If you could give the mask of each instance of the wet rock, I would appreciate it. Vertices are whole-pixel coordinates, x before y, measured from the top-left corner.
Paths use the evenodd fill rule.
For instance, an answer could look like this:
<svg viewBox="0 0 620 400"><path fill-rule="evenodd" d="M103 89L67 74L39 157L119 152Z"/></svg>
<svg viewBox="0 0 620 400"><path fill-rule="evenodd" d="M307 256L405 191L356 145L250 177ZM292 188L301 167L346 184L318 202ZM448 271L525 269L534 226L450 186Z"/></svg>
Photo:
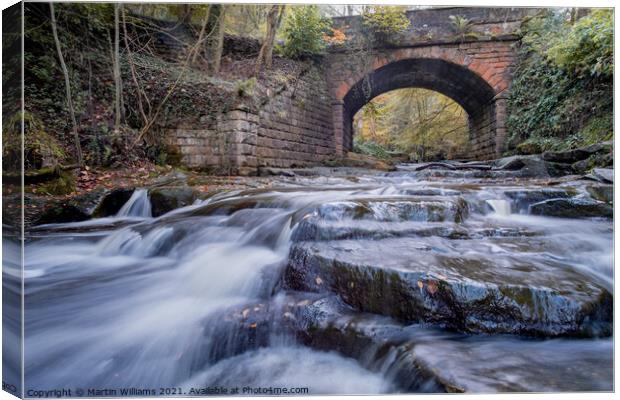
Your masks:
<svg viewBox="0 0 620 400"><path fill-rule="evenodd" d="M590 195L590 196L596 200L606 202L612 204L614 195L614 189L613 185L590 185L585 188Z"/></svg>
<svg viewBox="0 0 620 400"><path fill-rule="evenodd" d="M131 197L134 191L134 188L118 188L106 193L100 202L95 208L92 213L92 217L98 218L112 216L116 215L122 207Z"/></svg>
<svg viewBox="0 0 620 400"><path fill-rule="evenodd" d="M572 175L574 172L573 168L571 164L558 163L554 162L546 162L547 171L551 177L559 177L568 175Z"/></svg>
<svg viewBox="0 0 620 400"><path fill-rule="evenodd" d="M151 210L153 217L157 217L175 209L191 205L199 198L200 194L199 192L189 187L163 187L151 189L148 191L152 209Z"/></svg>
<svg viewBox="0 0 620 400"><path fill-rule="evenodd" d="M542 154L542 158L547 161L572 164L584 160L597 153L609 153L613 151L613 142L609 141L610 142L603 142L585 147L561 152L546 152Z"/></svg>
<svg viewBox="0 0 620 400"><path fill-rule="evenodd" d="M451 241L439 238L422 239L395 239L297 243L292 247L286 272L286 282L292 289L337 293L351 306L361 311L390 316L405 322L426 322L467 332L506 333L553 336L564 335L596 336L611 334L612 296L604 287L558 262L534 255L544 253L541 249L525 257L506 251L491 254L487 251L476 251L477 247L501 246L514 250L515 238L503 242L473 240Z"/></svg>
<svg viewBox="0 0 620 400"><path fill-rule="evenodd" d="M328 296L311 302L303 307L299 307L296 314L300 322L297 339L305 345L324 351L336 351L345 356L357 359L367 370L380 371L400 390L407 392L445 392L445 386L437 382L432 371L421 369L412 355L410 342L412 338L405 327L390 318L356 312L346 305L337 296Z"/></svg>
<svg viewBox="0 0 620 400"><path fill-rule="evenodd" d="M472 393L513 392L554 392L609 391L613 390L613 352L611 339L591 341L577 340L525 340L508 337L479 337L432 338L416 343L412 351L413 357L421 369L432 373L436 380L446 387L458 391Z"/></svg>
<svg viewBox="0 0 620 400"><path fill-rule="evenodd" d="M592 172L593 176L600 181L604 183L614 183L614 170L612 169L600 168L594 168Z"/></svg>
<svg viewBox="0 0 620 400"><path fill-rule="evenodd" d="M47 207L35 223L35 225L69 222L78 222L90 219L92 217L83 209L73 204L63 203L57 203L59 204L54 204Z"/></svg>
<svg viewBox="0 0 620 400"><path fill-rule="evenodd" d="M81 195L75 196L69 199L50 203L44 208L39 217L35 219L34 224L37 225L57 223L78 222L90 219L92 217L93 211L101 201L102 197L106 195L106 191L102 189L98 189Z"/></svg>
<svg viewBox="0 0 620 400"><path fill-rule="evenodd" d="M529 208L529 214L566 218L613 218L613 207L603 202L580 198L573 198L569 199L552 199L533 204Z"/></svg>
<svg viewBox="0 0 620 400"><path fill-rule="evenodd" d="M393 237L416 236L436 236L454 238L465 238L469 237L468 231L455 223L445 223L441 224L431 223L392 222L388 223L383 222L359 220L326 221L316 217L304 218L293 232L291 240L295 242L304 241L344 240L349 239L379 239Z"/></svg>
<svg viewBox="0 0 620 400"><path fill-rule="evenodd" d="M394 171L395 167L387 162L372 156L356 153L348 152L346 157L339 158L325 161L324 164L331 167L343 167L366 168L384 171Z"/></svg>
<svg viewBox="0 0 620 400"><path fill-rule="evenodd" d="M540 155L530 155L528 156L518 155L503 158L496 160L494 167L499 170L512 171L519 171L521 176L540 177L549 177L549 173L547 169L547 165Z"/></svg>
<svg viewBox="0 0 620 400"><path fill-rule="evenodd" d="M317 216L326 220L359 219L379 221L411 221L438 222L442 221L461 222L467 218L468 212L468 206L466 201L459 197L442 198L438 197L421 197L370 198L347 201L326 203L319 206L315 211Z"/></svg>
<svg viewBox="0 0 620 400"><path fill-rule="evenodd" d="M512 200L511 208L513 212L527 212L530 205L541 202L546 200L562 198L568 198L575 194L575 193L566 189L554 188L536 188L532 189L526 188L521 189L512 189L504 192L505 196Z"/></svg>
<svg viewBox="0 0 620 400"><path fill-rule="evenodd" d="M261 176L281 176L292 177L296 176L295 172L293 170L289 169L276 168L266 167L260 167L258 175Z"/></svg>

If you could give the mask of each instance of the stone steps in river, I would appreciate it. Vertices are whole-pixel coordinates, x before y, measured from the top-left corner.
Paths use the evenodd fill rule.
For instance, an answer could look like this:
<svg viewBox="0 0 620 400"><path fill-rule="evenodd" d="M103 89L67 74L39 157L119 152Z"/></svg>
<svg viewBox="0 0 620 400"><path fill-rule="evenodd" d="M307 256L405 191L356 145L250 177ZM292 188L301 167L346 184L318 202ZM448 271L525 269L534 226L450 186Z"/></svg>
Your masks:
<svg viewBox="0 0 620 400"><path fill-rule="evenodd" d="M425 322L465 332L480 333L506 333L539 336L608 336L612 330L612 295L599 283L579 273L569 265L546 254L543 242L537 238L486 238L482 240L451 240L435 237L421 239L411 238L393 238L377 240L350 240L296 243L292 247L286 272L286 282L292 289L339 294L348 304L359 310L392 317L405 322Z"/></svg>
<svg viewBox="0 0 620 400"><path fill-rule="evenodd" d="M428 392L464 392L483 393L494 392L607 391L612 390L613 359L611 338L589 341L578 339L529 339L512 336L485 336L456 334L419 325L403 325L388 318L352 311L332 296L312 301L297 312L299 319L305 321L305 332L302 341L307 345L324 350L338 349L343 355L357 359L367 368L381 370L401 388L405 391Z"/></svg>

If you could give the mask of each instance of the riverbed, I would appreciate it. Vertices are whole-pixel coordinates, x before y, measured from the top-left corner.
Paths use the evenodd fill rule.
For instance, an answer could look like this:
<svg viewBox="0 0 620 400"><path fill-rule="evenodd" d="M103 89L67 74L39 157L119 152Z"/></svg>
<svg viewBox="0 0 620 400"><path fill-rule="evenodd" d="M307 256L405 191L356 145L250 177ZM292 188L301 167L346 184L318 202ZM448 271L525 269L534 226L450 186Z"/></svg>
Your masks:
<svg viewBox="0 0 620 400"><path fill-rule="evenodd" d="M224 191L153 218L148 190L137 190L115 215L87 221L39 226L29 230L25 254L25 390L47 390L60 387L105 389L135 388L167 395L190 395L202 388L259 388L250 394L274 394L274 388L286 388L294 394L352 394L442 392L613 391L613 222L609 214L610 205L593 197L592 181L527 179L505 172L424 170L405 165L394 172L375 173L353 177L333 175L276 177L272 188ZM18 262L9 255L3 270L5 290L18 290ZM578 213L561 209L569 206Z"/></svg>

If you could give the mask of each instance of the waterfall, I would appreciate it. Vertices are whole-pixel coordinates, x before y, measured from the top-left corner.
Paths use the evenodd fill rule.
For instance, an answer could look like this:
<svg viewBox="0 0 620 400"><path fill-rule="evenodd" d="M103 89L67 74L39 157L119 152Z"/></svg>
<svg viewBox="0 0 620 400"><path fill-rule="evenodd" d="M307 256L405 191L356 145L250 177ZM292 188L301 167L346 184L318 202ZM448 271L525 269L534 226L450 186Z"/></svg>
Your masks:
<svg viewBox="0 0 620 400"><path fill-rule="evenodd" d="M129 200L123 205L116 215L118 217L137 217L148 218L152 217L151 210L151 205L147 189L136 189L133 193Z"/></svg>
<svg viewBox="0 0 620 400"><path fill-rule="evenodd" d="M486 201L496 214L503 216L507 216L511 214L511 206L509 201L500 199L495 199L491 200L486 200Z"/></svg>

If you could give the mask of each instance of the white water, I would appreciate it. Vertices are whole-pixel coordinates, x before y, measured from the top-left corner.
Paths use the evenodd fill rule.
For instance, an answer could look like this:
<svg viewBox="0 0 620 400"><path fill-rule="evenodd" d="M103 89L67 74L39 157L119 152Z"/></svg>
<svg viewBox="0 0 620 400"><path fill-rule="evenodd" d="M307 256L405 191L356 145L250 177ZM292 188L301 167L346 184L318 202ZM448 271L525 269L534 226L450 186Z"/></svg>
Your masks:
<svg viewBox="0 0 620 400"><path fill-rule="evenodd" d="M274 323L265 348L239 349L235 344L253 332L249 325L224 331L242 310L253 312L262 305L279 303L280 293L278 285L287 261L293 224L302 216L321 215L337 222L349 222L350 212L344 206L355 206L360 199L390 198L389 207L380 202L369 205L377 220L367 220L372 229L390 229L393 225L416 227L425 226L426 222L414 219L402 221L393 199L407 200L407 191L437 189L435 185L387 178L369 188L361 185L317 187L313 190L298 188L254 194L232 193L155 218L151 217L148 192L138 189L112 220L131 224L121 228L107 228L98 220L53 226L39 239L28 244L26 252L26 380L28 388L40 390L61 387L139 387L229 385L309 387L310 394L328 393L361 394L392 392L396 390L388 375L366 369L362 363L339 354L306 348L278 328L278 323ZM558 260L611 289L613 285L612 227L608 221L562 219L510 214L510 203L501 199L497 189L483 189L465 194L471 204L489 204L495 212L487 215L475 211L463 225L467 229L520 229L536 231L548 247L542 257ZM256 206L226 215L192 215L207 206L221 208L241 200L257 200ZM472 252L520 252L509 243L502 247L491 245L468 250ZM69 227L106 229L82 233L55 233L54 229ZM449 202L455 191L441 188ZM270 311L275 322L283 313Z"/></svg>
<svg viewBox="0 0 620 400"><path fill-rule="evenodd" d="M506 200L500 199L494 199L490 200L486 200L486 201L491 207L496 214L503 216L507 216L511 214L511 207L510 203Z"/></svg>
<svg viewBox="0 0 620 400"><path fill-rule="evenodd" d="M145 189L136 189L132 194L129 200L121 208L116 215L118 217L140 217L147 218L152 216L151 211L151 204L148 195L148 191Z"/></svg>

